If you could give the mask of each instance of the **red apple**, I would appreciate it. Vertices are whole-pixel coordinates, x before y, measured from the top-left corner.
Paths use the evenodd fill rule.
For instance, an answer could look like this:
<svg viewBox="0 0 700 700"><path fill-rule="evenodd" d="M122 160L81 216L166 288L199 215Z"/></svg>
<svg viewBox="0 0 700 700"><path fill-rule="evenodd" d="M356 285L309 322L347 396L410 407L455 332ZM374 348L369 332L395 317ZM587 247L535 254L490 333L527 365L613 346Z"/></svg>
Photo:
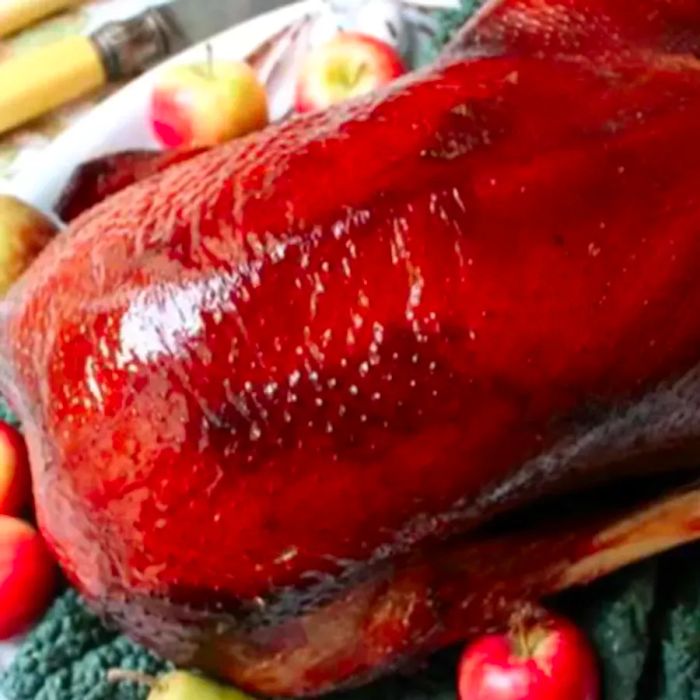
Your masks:
<svg viewBox="0 0 700 700"><path fill-rule="evenodd" d="M211 61L204 64L175 66L164 72L156 84L151 100L150 117L153 131L162 144L167 148L206 146L215 145L264 127L268 122L268 103L265 89L258 79L254 70L244 62Z"/></svg>
<svg viewBox="0 0 700 700"><path fill-rule="evenodd" d="M458 674L459 700L597 700L599 693L599 680L593 654L587 641L575 626L560 618L549 617L543 620L516 623L509 633L485 636L467 647L460 662Z"/></svg>
<svg viewBox="0 0 700 700"><path fill-rule="evenodd" d="M21 435L12 426L0 421L0 515L17 515L30 499L30 481L28 457L25 442Z"/></svg>
<svg viewBox="0 0 700 700"><path fill-rule="evenodd" d="M368 93L393 80L405 72L405 67L400 56L393 47L373 37L357 33L348 32L340 34L332 40L310 53L306 60L297 86L296 103L296 111L301 112L320 110L347 99Z"/></svg>
<svg viewBox="0 0 700 700"><path fill-rule="evenodd" d="M55 582L55 568L45 544L40 535L28 524L18 519L2 515L0 519L0 640L6 640L27 630L45 611L51 599Z"/></svg>

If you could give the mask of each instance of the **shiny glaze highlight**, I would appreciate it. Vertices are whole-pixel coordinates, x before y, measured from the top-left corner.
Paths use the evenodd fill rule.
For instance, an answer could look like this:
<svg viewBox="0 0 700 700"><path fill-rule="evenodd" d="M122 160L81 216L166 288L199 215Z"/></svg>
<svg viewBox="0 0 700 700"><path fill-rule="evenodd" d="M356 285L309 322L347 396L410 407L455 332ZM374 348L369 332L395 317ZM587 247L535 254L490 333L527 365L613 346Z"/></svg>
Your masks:
<svg viewBox="0 0 700 700"><path fill-rule="evenodd" d="M29 435L40 524L69 576L92 601L136 636L180 662L195 661L254 690L293 694L321 691L368 675L459 636L434 632L446 621L434 610L463 602L466 583L429 564L435 545L541 496L668 465L696 466L698 434L700 199L699 176L700 64L690 56L650 50L646 46L611 57L533 55L521 49L455 61L407 79L369 100L293 120L184 162L117 194L80 217L15 289L4 333L14 399ZM344 634L364 646L362 655L316 659L331 637ZM406 609L387 626L368 600L391 601L407 580ZM326 621L315 634L300 621L316 610ZM292 649L299 655L289 667L279 661ZM264 668L245 661L260 653Z"/></svg>

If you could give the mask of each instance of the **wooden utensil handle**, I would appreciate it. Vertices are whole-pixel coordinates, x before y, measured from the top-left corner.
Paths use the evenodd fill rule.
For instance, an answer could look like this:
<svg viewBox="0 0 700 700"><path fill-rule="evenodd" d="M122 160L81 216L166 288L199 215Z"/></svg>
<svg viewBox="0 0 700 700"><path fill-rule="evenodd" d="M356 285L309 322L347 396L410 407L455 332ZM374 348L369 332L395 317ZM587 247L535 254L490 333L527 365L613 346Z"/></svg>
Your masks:
<svg viewBox="0 0 700 700"><path fill-rule="evenodd" d="M0 63L0 134L87 93L107 83L107 77L98 51L90 38L76 36L4 61Z"/></svg>
<svg viewBox="0 0 700 700"><path fill-rule="evenodd" d="M8 35L32 24L40 19L77 4L84 0L0 0L0 37Z"/></svg>

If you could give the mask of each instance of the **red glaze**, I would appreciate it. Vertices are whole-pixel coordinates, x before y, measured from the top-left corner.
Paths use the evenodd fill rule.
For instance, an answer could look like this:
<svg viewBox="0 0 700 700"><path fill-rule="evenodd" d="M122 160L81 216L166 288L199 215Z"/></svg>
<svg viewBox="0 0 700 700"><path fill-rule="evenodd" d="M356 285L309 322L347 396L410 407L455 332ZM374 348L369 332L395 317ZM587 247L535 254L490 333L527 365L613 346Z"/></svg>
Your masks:
<svg viewBox="0 0 700 700"><path fill-rule="evenodd" d="M180 662L196 661L255 690L296 695L359 679L460 636L455 615L443 635L439 610L460 610L472 586L453 565L432 560L435 541L473 529L495 515L549 493L648 469L697 465L699 326L700 191L699 180L700 67L694 58L649 52L602 58L528 56L525 52L465 60L402 81L371 99L299 118L174 166L95 207L43 255L6 303L4 383L25 422L29 436L39 521L66 571L97 606L113 615L127 630ZM409 554L423 562L416 569L402 563ZM530 593L547 588L539 578Z"/></svg>
<svg viewBox="0 0 700 700"><path fill-rule="evenodd" d="M89 209L103 200L128 186L162 171L175 164L191 158L206 149L204 148L164 152L152 151L126 151L98 158L85 163L78 168L63 191L55 208L56 213L64 222L70 222Z"/></svg>
<svg viewBox="0 0 700 700"><path fill-rule="evenodd" d="M582 634L571 623L559 618L553 618L510 629L510 633L488 635L476 641L465 650L459 665L458 684L460 700L596 700L599 696L599 684L595 661L591 649Z"/></svg>
<svg viewBox="0 0 700 700"><path fill-rule="evenodd" d="M642 0L636 4L617 0L497 0L489 0L475 17L465 26L445 52L445 56L458 55L466 50L480 53L543 54L550 56L580 54L606 56L611 60L618 60L621 56L637 54L639 50L681 54L698 54L700 50L700 34L698 30L698 0Z"/></svg>

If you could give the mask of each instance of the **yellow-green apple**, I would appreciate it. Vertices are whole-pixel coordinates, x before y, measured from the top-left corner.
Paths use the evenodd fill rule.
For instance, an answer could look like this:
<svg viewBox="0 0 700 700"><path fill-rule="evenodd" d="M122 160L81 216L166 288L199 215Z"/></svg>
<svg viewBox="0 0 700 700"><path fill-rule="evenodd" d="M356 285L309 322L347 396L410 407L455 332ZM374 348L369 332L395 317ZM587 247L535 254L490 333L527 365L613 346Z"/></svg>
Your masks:
<svg viewBox="0 0 700 700"><path fill-rule="evenodd" d="M355 32L347 32L339 34L330 41L311 51L305 62L297 84L296 99L296 111L301 112L320 110L350 98L366 94L395 79L405 72L405 67L400 56L394 48L377 38Z"/></svg>
<svg viewBox="0 0 700 700"><path fill-rule="evenodd" d="M0 515L17 515L30 500L30 480L29 467L26 446L23 438L13 427L4 422L0 421Z"/></svg>
<svg viewBox="0 0 700 700"><path fill-rule="evenodd" d="M13 197L6 195L0 195L0 296L4 295L14 281L18 278L50 240L56 232L56 227L41 213Z"/></svg>
<svg viewBox="0 0 700 700"><path fill-rule="evenodd" d="M142 673L129 670L113 669L107 673L108 680L115 682L126 681L151 687L147 700L254 700L251 696L247 695L235 688L222 685L199 674L178 670L167 673L157 678L146 675Z"/></svg>
<svg viewBox="0 0 700 700"><path fill-rule="evenodd" d="M150 109L150 117L153 131L161 143L168 148L215 145L262 128L269 123L267 93L253 69L246 62L217 61L211 60L207 63L192 65L177 65L165 71L158 80L152 94Z"/></svg>
<svg viewBox="0 0 700 700"><path fill-rule="evenodd" d="M43 540L37 531L24 521L8 516L1 515L0 520L0 640L5 640L24 632L42 615L49 603L53 593L56 579L54 563Z"/></svg>

